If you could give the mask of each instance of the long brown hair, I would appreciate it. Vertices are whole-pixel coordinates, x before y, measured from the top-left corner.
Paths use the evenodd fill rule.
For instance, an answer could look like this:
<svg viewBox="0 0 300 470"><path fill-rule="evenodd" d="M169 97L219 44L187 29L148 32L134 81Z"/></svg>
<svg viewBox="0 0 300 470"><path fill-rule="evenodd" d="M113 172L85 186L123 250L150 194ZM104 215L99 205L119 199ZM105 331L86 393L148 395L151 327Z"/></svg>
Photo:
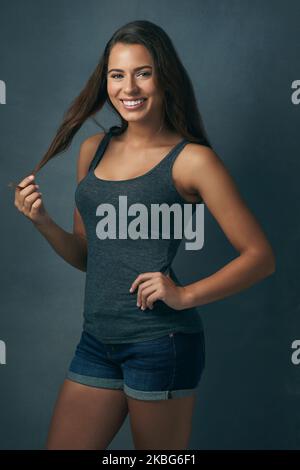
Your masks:
<svg viewBox="0 0 300 470"><path fill-rule="evenodd" d="M165 124L169 129L174 130L192 142L199 143L212 147L208 139L197 104L192 84L187 72L181 61L171 40L164 30L159 26L147 20L137 20L128 23L118 29L108 42L98 64L79 95L75 98L63 116L63 120L48 150L41 160L30 173L35 175L46 163L56 155L68 149L74 136L89 116L99 125L93 116L100 111L106 102L119 116L121 121L120 127L114 125L111 129L121 133L125 131L128 124L112 104L107 93L107 68L110 51L116 43L131 44L140 44L146 47L152 56L159 85L164 92L164 114ZM102 130L106 131L101 125Z"/></svg>

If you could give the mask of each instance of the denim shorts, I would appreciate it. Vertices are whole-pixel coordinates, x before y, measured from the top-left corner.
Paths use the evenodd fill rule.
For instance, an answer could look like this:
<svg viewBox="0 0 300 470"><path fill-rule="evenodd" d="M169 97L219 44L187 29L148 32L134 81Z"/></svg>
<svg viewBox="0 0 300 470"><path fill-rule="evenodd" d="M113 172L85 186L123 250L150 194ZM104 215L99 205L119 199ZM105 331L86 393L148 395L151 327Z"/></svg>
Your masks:
<svg viewBox="0 0 300 470"><path fill-rule="evenodd" d="M205 364L205 345L204 332L190 333L177 332L169 333L158 338L129 343L107 344L100 341L87 332L83 331L65 378L89 386L123 390L125 394L132 398L143 400L162 400L186 396L196 392Z"/></svg>

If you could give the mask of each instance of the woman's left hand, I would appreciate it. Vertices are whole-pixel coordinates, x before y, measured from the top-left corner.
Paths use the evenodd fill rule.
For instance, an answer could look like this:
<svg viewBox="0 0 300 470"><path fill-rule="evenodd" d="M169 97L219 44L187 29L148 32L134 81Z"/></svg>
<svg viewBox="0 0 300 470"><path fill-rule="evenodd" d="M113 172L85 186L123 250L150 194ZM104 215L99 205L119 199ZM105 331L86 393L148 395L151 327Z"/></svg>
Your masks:
<svg viewBox="0 0 300 470"><path fill-rule="evenodd" d="M167 276L161 272L148 272L139 274L131 286L130 291L132 294L138 286L137 297L137 306L144 310L147 308L153 309L153 303L157 300L161 300L173 309L178 310L185 308L184 304L185 296L185 288L182 286L177 286L168 274Z"/></svg>

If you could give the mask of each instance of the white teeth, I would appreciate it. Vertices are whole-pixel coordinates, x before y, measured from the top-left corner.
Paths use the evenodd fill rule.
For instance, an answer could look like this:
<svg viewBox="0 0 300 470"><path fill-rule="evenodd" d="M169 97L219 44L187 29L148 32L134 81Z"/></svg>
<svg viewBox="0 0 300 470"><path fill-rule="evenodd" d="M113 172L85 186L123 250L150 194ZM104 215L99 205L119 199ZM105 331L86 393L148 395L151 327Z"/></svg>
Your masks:
<svg viewBox="0 0 300 470"><path fill-rule="evenodd" d="M146 100L144 99L139 99L141 100L131 101L127 101L123 100L123 103L127 106L134 106L143 102L144 101Z"/></svg>

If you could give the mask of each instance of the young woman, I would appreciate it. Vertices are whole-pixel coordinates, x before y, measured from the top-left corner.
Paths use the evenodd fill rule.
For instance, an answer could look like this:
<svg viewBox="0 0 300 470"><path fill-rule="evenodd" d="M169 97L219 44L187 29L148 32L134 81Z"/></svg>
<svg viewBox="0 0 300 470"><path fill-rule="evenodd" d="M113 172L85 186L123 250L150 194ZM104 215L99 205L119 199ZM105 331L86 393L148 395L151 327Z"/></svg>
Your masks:
<svg viewBox="0 0 300 470"><path fill-rule="evenodd" d="M209 142L198 110L191 82L167 34L158 26L148 21L134 21L118 29L108 43L99 63L83 90L71 105L46 155L33 172L33 178L27 177L21 181L15 191L15 206L31 221L59 255L76 268L86 272L83 331L56 403L47 440L47 449L106 449L129 413L130 424L136 449L186 449L190 436L196 393L205 364L205 346L202 322L196 307L218 300L245 289L274 272L275 266L273 251L260 226L242 199L231 176ZM121 119L121 125L90 137L81 144L77 170L78 182L75 195L74 226L73 233L66 232L55 223L46 210L34 179L36 173L50 158L66 149L77 131L89 116L93 116L107 102ZM175 277L171 264L183 234L179 229L185 227L185 212L199 216L204 202L240 255L214 274L184 287ZM158 206L164 217L157 217Z"/></svg>

